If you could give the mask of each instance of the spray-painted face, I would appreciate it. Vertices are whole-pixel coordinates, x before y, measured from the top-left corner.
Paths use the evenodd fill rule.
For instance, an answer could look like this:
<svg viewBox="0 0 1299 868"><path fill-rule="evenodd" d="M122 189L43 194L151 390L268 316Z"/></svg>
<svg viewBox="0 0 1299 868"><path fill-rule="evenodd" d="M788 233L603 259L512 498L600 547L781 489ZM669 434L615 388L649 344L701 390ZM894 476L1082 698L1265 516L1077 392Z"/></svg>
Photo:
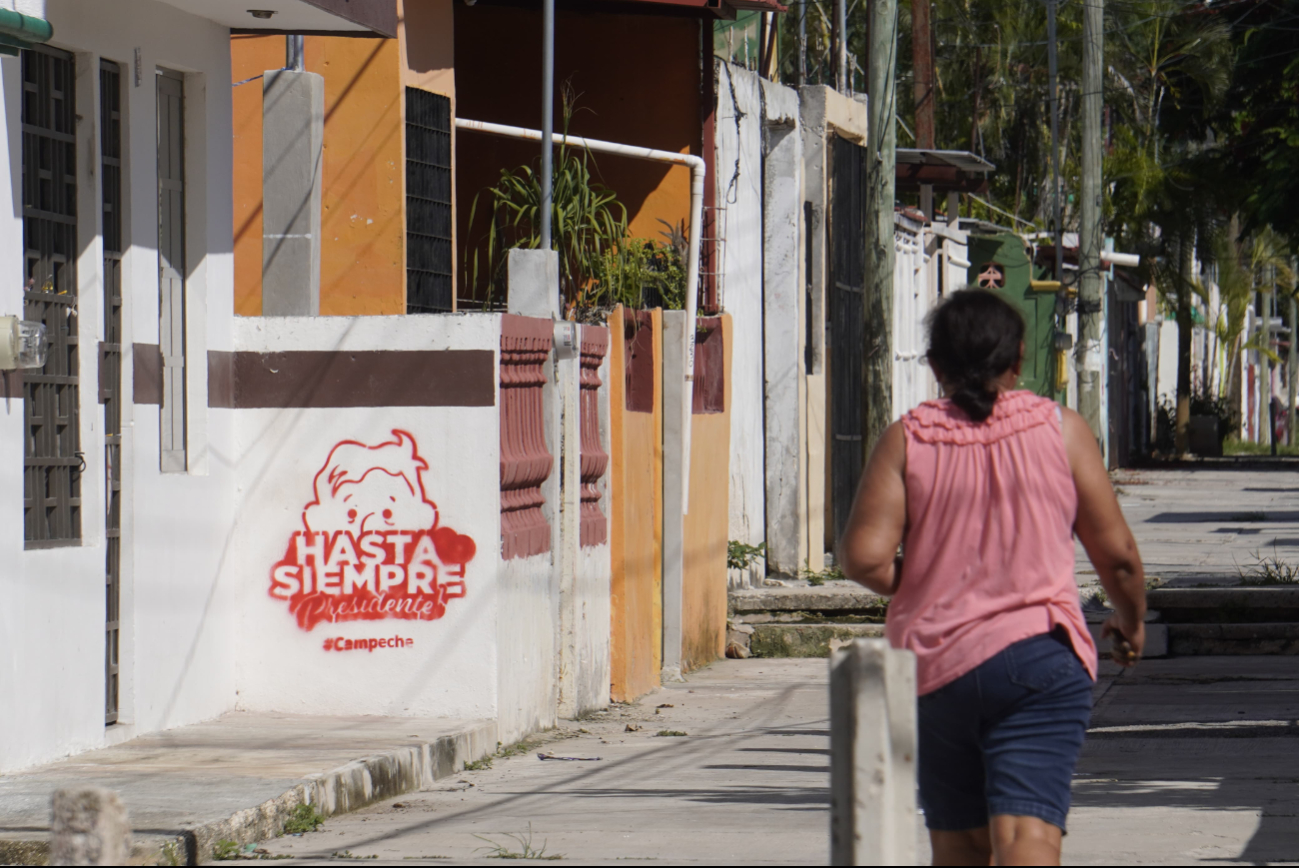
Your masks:
<svg viewBox="0 0 1299 868"><path fill-rule="evenodd" d="M355 538L366 532L382 532L392 530L423 530L435 527L438 519L437 506L425 496L420 476L428 464L415 452L413 441L406 432L396 431L397 440L373 446L346 440L336 445L315 480L316 500L306 506L303 516L307 531L350 531Z"/></svg>
<svg viewBox="0 0 1299 868"><path fill-rule="evenodd" d="M342 483L332 498L308 509L305 519L311 531L330 531L349 530L357 537L364 532L375 531L427 529L436 525L437 514L432 504L423 500L405 477L391 475L382 468L369 470L360 481Z"/></svg>
<svg viewBox="0 0 1299 868"><path fill-rule="evenodd" d="M1005 271L1001 265L989 262L981 266L977 280L978 287L985 289L1000 289L1005 287Z"/></svg>

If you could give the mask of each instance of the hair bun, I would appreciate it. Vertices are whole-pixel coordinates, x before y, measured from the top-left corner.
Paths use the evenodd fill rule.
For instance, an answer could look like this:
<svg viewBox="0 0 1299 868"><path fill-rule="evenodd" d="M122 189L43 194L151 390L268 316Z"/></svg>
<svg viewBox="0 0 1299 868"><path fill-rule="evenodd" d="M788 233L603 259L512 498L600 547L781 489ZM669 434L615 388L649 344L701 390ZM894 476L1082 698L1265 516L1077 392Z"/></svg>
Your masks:
<svg viewBox="0 0 1299 868"><path fill-rule="evenodd" d="M997 391L988 389L985 385L977 382L967 382L962 384L949 396L954 403L969 415L972 420L979 422L986 420L992 413L999 395Z"/></svg>

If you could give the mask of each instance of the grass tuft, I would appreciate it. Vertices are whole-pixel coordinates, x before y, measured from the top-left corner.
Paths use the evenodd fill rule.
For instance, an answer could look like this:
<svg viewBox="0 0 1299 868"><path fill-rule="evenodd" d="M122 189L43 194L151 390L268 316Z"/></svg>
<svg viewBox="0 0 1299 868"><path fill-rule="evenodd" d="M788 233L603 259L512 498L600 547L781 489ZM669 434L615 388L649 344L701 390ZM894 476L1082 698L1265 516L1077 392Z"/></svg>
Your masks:
<svg viewBox="0 0 1299 868"><path fill-rule="evenodd" d="M474 835L478 839L484 841L488 846L476 849L480 851L487 851L485 858L515 860L561 860L565 857L561 854L546 855L546 842L539 848L534 848L531 824L529 823L527 833L511 833L503 835L519 846L518 850L511 849L511 845L507 843L498 843L483 835Z"/></svg>

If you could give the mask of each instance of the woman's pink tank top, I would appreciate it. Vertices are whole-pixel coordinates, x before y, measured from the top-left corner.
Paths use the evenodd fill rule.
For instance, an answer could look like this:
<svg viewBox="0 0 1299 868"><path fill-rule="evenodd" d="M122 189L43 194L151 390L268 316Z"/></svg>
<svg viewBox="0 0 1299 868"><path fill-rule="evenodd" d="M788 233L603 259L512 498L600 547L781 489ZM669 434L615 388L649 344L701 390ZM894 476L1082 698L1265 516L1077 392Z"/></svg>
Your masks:
<svg viewBox="0 0 1299 868"><path fill-rule="evenodd" d="M888 610L886 633L893 647L911 649L917 657L918 694L931 692L967 673L1017 641L1063 627L1091 677L1096 678L1097 653L1082 614L1074 574L1073 526L1076 514L1076 492L1063 440L1060 410L1054 402L1025 391L1002 393L988 419L978 424L947 399L926 402L905 415L907 520L901 582Z"/></svg>

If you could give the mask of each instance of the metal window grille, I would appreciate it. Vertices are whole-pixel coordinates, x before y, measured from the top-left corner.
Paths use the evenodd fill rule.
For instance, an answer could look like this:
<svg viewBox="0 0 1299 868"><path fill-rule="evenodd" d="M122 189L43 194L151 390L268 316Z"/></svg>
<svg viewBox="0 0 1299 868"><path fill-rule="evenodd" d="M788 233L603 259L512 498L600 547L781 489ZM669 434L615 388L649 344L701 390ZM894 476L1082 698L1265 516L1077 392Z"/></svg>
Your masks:
<svg viewBox="0 0 1299 868"><path fill-rule="evenodd" d="M407 313L451 312L454 305L454 291L452 274L452 240L451 101L446 97L408 86L406 97Z"/></svg>
<svg viewBox="0 0 1299 868"><path fill-rule="evenodd" d="M100 72L100 124L103 258L103 342L100 346L100 400L104 409L105 455L105 541L106 613L105 656L105 720L108 725L117 723L119 710L121 517L122 323L121 269L123 248L121 129L121 74L117 64L102 60Z"/></svg>
<svg viewBox="0 0 1299 868"><path fill-rule="evenodd" d="M160 348L163 363L161 421L161 468L163 472L185 472L187 465L186 439L187 435L185 253L186 236L185 217L184 115L183 78L177 73L161 70L157 76L157 157L159 204L159 240Z"/></svg>
<svg viewBox="0 0 1299 868"><path fill-rule="evenodd" d="M74 67L72 54L42 47L22 51L22 133L23 221L25 257L24 317L46 325L49 346L45 368L24 372L24 538L27 549L73 544L81 536L81 472L85 468L79 448L78 405L79 401L76 261L77 241Z"/></svg>

